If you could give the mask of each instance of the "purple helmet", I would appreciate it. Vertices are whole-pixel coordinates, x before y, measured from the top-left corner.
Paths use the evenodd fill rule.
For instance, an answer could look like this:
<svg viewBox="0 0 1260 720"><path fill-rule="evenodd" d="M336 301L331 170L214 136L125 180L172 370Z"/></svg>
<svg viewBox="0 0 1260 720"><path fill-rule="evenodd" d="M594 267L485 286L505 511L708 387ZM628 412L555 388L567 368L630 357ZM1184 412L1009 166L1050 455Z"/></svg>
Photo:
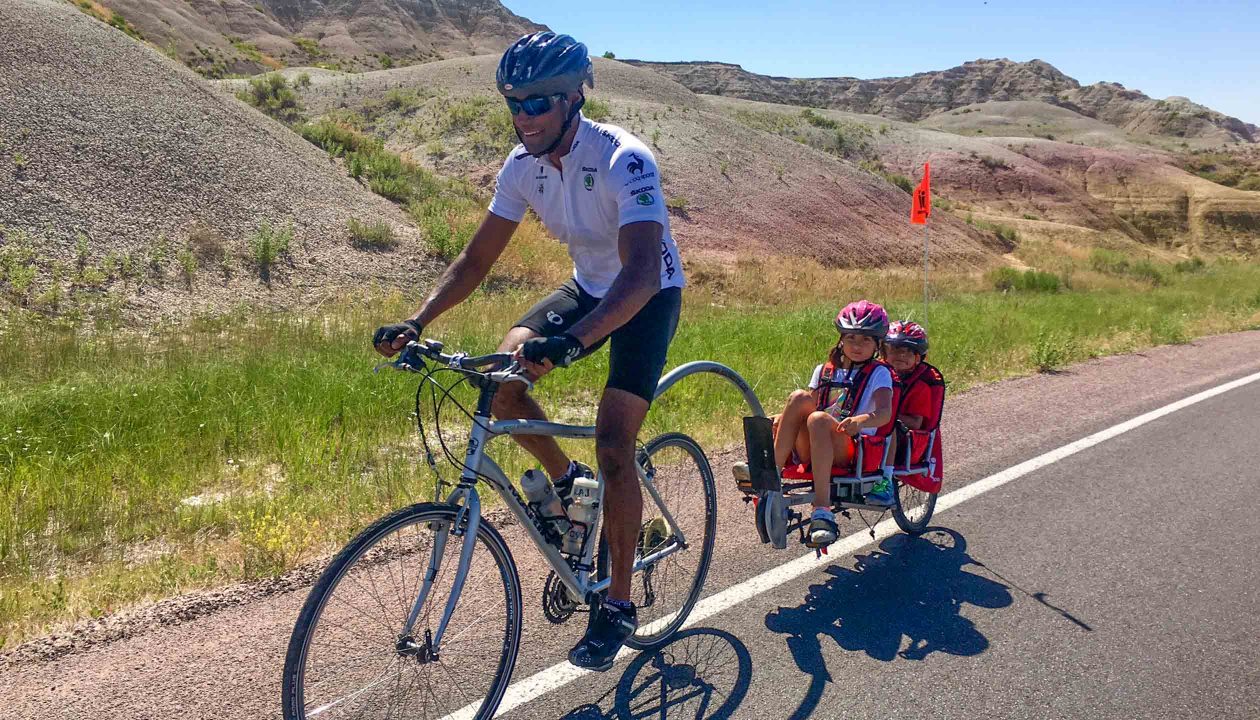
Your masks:
<svg viewBox="0 0 1260 720"><path fill-rule="evenodd" d="M853 334L870 336L878 340L883 340L888 331L889 319L884 307L866 300L861 300L846 305L835 318L835 325L841 334Z"/></svg>
<svg viewBox="0 0 1260 720"><path fill-rule="evenodd" d="M929 347L927 333L920 325L911 321L896 321L891 324L884 342L889 345L909 348L920 355L926 355Z"/></svg>

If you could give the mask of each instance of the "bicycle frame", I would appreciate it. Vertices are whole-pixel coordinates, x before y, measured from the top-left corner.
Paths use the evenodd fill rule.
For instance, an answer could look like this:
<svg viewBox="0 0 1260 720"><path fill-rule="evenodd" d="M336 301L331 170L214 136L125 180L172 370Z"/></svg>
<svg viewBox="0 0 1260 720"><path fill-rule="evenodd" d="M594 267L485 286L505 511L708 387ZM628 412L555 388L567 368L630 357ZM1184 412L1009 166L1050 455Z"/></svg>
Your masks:
<svg viewBox="0 0 1260 720"><path fill-rule="evenodd" d="M455 578L441 619L431 641L431 651L435 656L439 653L441 641L459 600L475 546L477 529L481 520L481 504L476 485L479 479L488 482L528 534L559 579L574 597L591 603L593 595L608 588L612 579L590 580L595 568L593 561L598 542L602 512L590 526L580 561L570 564L556 547L546 540L504 471L486 453L486 447L494 438L505 435L530 435L594 440L596 427L522 419L495 421L490 417L490 404L497 388L483 384L468 441L460 481L445 501L461 509L452 527L439 528L426 574L403 630L403 635L409 635L427 599L443 559L447 537L450 532L463 537ZM632 572L638 572L687 547L685 536L655 488L652 473L645 472L642 463L636 461L635 466L641 484L666 521L673 541L664 548L636 560ZM703 372L716 374L735 384L756 416L764 416L761 406L750 386L734 371L718 363L701 361L680 366L661 379L657 387L655 398L687 375ZM600 505L602 510L604 477L599 473Z"/></svg>

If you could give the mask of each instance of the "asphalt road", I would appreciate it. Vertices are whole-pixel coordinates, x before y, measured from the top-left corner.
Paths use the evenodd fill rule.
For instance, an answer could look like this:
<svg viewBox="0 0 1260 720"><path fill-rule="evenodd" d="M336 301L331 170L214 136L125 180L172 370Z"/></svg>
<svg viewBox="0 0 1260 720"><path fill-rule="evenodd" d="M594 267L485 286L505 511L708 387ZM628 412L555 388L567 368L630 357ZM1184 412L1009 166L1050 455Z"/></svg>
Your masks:
<svg viewBox="0 0 1260 720"><path fill-rule="evenodd" d="M1253 646L1260 635L1260 501L1256 490L1260 447L1260 386L1258 382L1176 412L942 512L922 539L895 534L717 614L686 631L660 652L630 656L605 674L587 674L506 714L513 718L779 718L838 717L1095 718L1260 717L1260 652ZM196 618L180 618L137 635L48 661L0 665L0 718L266 718L279 716L279 673L289 632L305 592L296 590ZM951 398L945 423L948 492L1084 436L1229 380L1260 371L1260 334L1252 331L1087 363L1063 373L1005 381ZM729 487L728 453L713 456L720 494L718 545L705 596L775 568L804 553L799 545L777 552L756 542L750 516ZM542 568L511 527L505 529L521 569L526 610L525 638L514 679L525 680L559 662L582 628L548 625L537 610ZM856 520L841 527L846 534L863 528Z"/></svg>

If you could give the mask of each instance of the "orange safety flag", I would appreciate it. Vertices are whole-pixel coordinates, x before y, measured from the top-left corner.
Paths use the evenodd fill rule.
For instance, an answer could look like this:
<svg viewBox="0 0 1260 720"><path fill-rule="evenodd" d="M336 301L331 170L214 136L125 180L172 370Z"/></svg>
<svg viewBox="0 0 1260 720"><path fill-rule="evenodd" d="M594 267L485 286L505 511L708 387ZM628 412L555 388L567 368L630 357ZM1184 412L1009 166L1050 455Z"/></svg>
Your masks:
<svg viewBox="0 0 1260 720"><path fill-rule="evenodd" d="M925 225L930 214L931 210L930 187L930 172L929 163L925 163L923 177L921 181L914 191L912 197L911 223Z"/></svg>

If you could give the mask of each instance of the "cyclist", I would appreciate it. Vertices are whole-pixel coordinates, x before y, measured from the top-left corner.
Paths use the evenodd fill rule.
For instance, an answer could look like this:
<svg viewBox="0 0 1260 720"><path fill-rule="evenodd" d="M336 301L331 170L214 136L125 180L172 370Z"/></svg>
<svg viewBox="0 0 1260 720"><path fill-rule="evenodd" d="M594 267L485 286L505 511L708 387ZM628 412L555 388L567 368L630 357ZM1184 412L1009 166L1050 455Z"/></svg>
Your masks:
<svg viewBox="0 0 1260 720"><path fill-rule="evenodd" d="M672 238L654 155L642 141L619 127L593 122L582 115L583 84L594 87L593 69L586 46L565 35L544 31L522 37L504 53L496 74L496 83L510 110L519 143L505 159L488 212L466 248L445 271L419 310L403 322L379 327L372 341L377 351L389 358L446 311L463 300L481 283L506 246L528 208L532 208L549 232L566 245L574 264L573 277L527 312L506 334L498 351L515 351L532 380L586 356L610 340L610 371L597 411L596 458L605 479L604 502L605 533L611 552L611 587L592 613L585 635L569 654L570 663L600 672L610 668L621 645L637 628L636 610L630 599L631 574L642 521L642 503L635 463L636 438L651 402L678 322L684 278L677 246ZM514 435L514 439L539 460L564 498L576 477L594 475L587 466L571 461L552 437ZM543 410L517 383L501 387L491 411L499 418L547 419Z"/></svg>

